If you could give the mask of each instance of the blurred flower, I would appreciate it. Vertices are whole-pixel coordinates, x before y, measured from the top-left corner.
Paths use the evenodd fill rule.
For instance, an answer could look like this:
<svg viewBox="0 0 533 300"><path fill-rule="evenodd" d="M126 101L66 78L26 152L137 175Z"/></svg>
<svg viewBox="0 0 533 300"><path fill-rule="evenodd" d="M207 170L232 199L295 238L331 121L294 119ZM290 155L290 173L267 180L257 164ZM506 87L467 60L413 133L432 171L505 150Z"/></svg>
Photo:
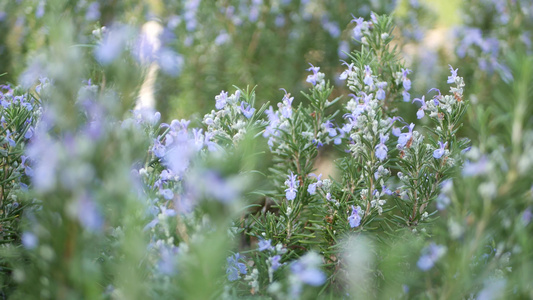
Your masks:
<svg viewBox="0 0 533 300"><path fill-rule="evenodd" d="M174 194L171 189L161 189L159 192L164 198L168 200L173 199L174 195Z"/></svg>
<svg viewBox="0 0 533 300"><path fill-rule="evenodd" d="M35 249L38 245L39 240L35 234L31 232L26 231L24 232L23 233L21 239L22 244L26 249L30 250Z"/></svg>
<svg viewBox="0 0 533 300"><path fill-rule="evenodd" d="M85 16L86 20L91 21L95 21L99 19L100 17L100 6L99 2L95 1L96 2L91 2L87 8Z"/></svg>
<svg viewBox="0 0 533 300"><path fill-rule="evenodd" d="M446 253L446 247L441 245L438 245L432 242L429 246L425 247L422 251L422 255L419 259L417 263L418 268L422 270L422 271L426 271L432 268L437 261Z"/></svg>
<svg viewBox="0 0 533 300"><path fill-rule="evenodd" d="M175 260L176 256L179 252L179 248L175 246L169 245L162 245L159 250L160 259L157 265L157 268L160 273L164 275L172 275L177 273L176 264Z"/></svg>
<svg viewBox="0 0 533 300"><path fill-rule="evenodd" d="M344 59L348 58L348 54L350 51L350 46L348 42L344 40L343 40L339 42L338 50L337 51L339 58Z"/></svg>
<svg viewBox="0 0 533 300"><path fill-rule="evenodd" d="M326 281L326 277L324 273L320 270L319 266L321 265L322 261L321 257L317 253L310 251L303 256L299 259L291 264L291 276L289 280L291 285L291 297L294 299L299 298L301 291L303 283L313 286L320 286Z"/></svg>
<svg viewBox="0 0 533 300"><path fill-rule="evenodd" d="M109 30L104 36L102 41L96 48L94 54L97 61L103 65L107 65L113 62L123 51L129 38L131 33L131 29L125 25L116 25Z"/></svg>
<svg viewBox="0 0 533 300"><path fill-rule="evenodd" d="M472 162L468 159L464 164L462 172L463 176L467 177L476 176L480 175L485 174L488 172L490 163L487 157L484 155L476 162Z"/></svg>
<svg viewBox="0 0 533 300"><path fill-rule="evenodd" d="M184 60L182 56L173 50L164 46L158 53L159 56L158 63L162 70L162 71L171 76L176 76L180 74L184 64Z"/></svg>
<svg viewBox="0 0 533 300"><path fill-rule="evenodd" d="M219 46L224 44L228 42L230 38L230 36L225 30L221 30L217 36L214 41L215 45Z"/></svg>
<svg viewBox="0 0 533 300"><path fill-rule="evenodd" d="M476 300L493 300L500 299L504 298L505 294L506 280L504 279L491 279L484 282L484 287L479 293L477 296Z"/></svg>
<svg viewBox="0 0 533 300"><path fill-rule="evenodd" d="M84 194L78 198L77 208L77 212L78 218L82 226L88 230L93 232L101 230L104 223L104 219L99 210L97 205L92 198L88 194Z"/></svg>

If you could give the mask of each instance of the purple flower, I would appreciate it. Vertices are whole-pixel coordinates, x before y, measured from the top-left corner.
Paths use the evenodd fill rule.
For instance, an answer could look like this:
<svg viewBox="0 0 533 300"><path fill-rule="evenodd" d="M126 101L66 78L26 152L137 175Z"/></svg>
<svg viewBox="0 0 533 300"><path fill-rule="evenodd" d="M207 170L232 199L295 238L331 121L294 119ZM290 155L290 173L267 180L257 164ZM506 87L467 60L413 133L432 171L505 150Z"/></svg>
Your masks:
<svg viewBox="0 0 533 300"><path fill-rule="evenodd" d="M402 93L404 103L405 102L409 102L410 100L410 94L406 91L408 90L404 90Z"/></svg>
<svg viewBox="0 0 533 300"><path fill-rule="evenodd" d="M250 119L253 115L255 111L255 108L254 108L249 105L248 104L246 108L244 107L245 103L246 102L242 101L241 104L240 108L243 115L248 119Z"/></svg>
<svg viewBox="0 0 533 300"><path fill-rule="evenodd" d="M271 240L267 240L261 239L258 244L258 249L259 251L270 250L268 251L274 250L274 248L271 244Z"/></svg>
<svg viewBox="0 0 533 300"><path fill-rule="evenodd" d="M215 106L218 110L222 109L226 105L227 101L228 92L222 91L219 95L215 96L216 103Z"/></svg>
<svg viewBox="0 0 533 300"><path fill-rule="evenodd" d="M161 195L167 200L173 199L174 195L173 191L170 189L162 189L159 191L160 195Z"/></svg>
<svg viewBox="0 0 533 300"><path fill-rule="evenodd" d="M278 107L283 117L288 119L291 118L292 114L292 103L294 99L294 97L289 97L292 95L285 90L286 89L282 89L285 93L281 103L278 103Z"/></svg>
<svg viewBox="0 0 533 300"><path fill-rule="evenodd" d="M292 174L288 175L288 179L285 181L285 185L288 187L285 191L287 200L294 200L296 196L297 192L297 189L299 185L299 181L297 180L297 176L295 175L291 172L291 173Z"/></svg>
<svg viewBox="0 0 533 300"><path fill-rule="evenodd" d="M352 212L350 216L348 217L348 221L350 225L351 228L355 228L359 226L362 218L361 217L362 210L361 210L360 206L354 207L352 204Z"/></svg>
<svg viewBox="0 0 533 300"><path fill-rule="evenodd" d="M447 142L446 142L443 144L440 140L438 143L440 147L434 151L433 156L434 158L439 159L444 155L445 151L445 147L447 146Z"/></svg>
<svg viewBox="0 0 533 300"><path fill-rule="evenodd" d="M455 69L455 71L451 65L449 65L450 70L451 72L451 76L448 77L447 83L451 84L456 82L455 81L455 80L457 76L457 73L458 69Z"/></svg>
<svg viewBox="0 0 533 300"><path fill-rule="evenodd" d="M432 268L437 261L446 253L446 247L444 246L434 244L436 243L431 243L431 244L422 250L422 255L419 259L417 263L418 268L424 271L426 271Z"/></svg>
<svg viewBox="0 0 533 300"><path fill-rule="evenodd" d="M404 147L405 147L407 143L412 137L412 132L415 125L412 123L408 126L406 126L403 128L408 127L409 131L405 133L401 133L398 138L398 145L403 148Z"/></svg>
<svg viewBox="0 0 533 300"><path fill-rule="evenodd" d="M380 142L375 148L375 153L376 157L382 161L387 157L387 153L388 149L385 143L388 139L388 135L383 135L381 132L380 137Z"/></svg>
<svg viewBox="0 0 533 300"><path fill-rule="evenodd" d="M317 186L322 186L322 179L321 181L322 174L319 174L318 176L312 173L308 175L310 176L308 177L314 177L318 180L317 181L316 183L313 183L308 186L308 190L309 194L313 195L316 194L316 190Z"/></svg>
<svg viewBox="0 0 533 300"><path fill-rule="evenodd" d="M276 255L270 258L271 266L272 270L274 271L278 269L281 265L280 260L281 260L281 256L280 255Z"/></svg>
<svg viewBox="0 0 533 300"><path fill-rule="evenodd" d="M21 158L21 166L24 170L26 175L30 177L32 177L34 176L34 172L32 168L26 164L26 162L28 159L28 157L24 155L22 155Z"/></svg>
<svg viewBox="0 0 533 300"><path fill-rule="evenodd" d="M372 71L368 65L364 65L365 69L364 81L363 79L364 84L370 87L374 86L373 85L373 82Z"/></svg>
<svg viewBox="0 0 533 300"><path fill-rule="evenodd" d="M356 23L356 25L353 30L354 36L355 39L357 40L361 38L363 34L362 32L368 28L368 22L364 21L364 20L362 17L356 18L352 15L353 19L352 19L351 23Z"/></svg>
<svg viewBox="0 0 533 300"><path fill-rule="evenodd" d="M344 61L343 61L342 65L346 65L348 68L348 69L342 72L339 77L340 80L346 80L348 78L349 74L353 72L352 69L354 68L354 64L353 63L349 64Z"/></svg>
<svg viewBox="0 0 533 300"><path fill-rule="evenodd" d="M419 98L415 98L412 103L417 102L417 101L421 103L421 107L419 109L417 113L417 119L420 119L424 117L425 115L425 110L429 109L428 108L427 105L425 101L425 96L423 95L421 99Z"/></svg>
<svg viewBox="0 0 533 300"><path fill-rule="evenodd" d="M312 75L308 75L306 81L312 84L313 86L316 85L318 78L318 72L320 69L320 67L315 67L310 63L308 64L312 66L309 68L305 70L310 71L314 72L313 73Z"/></svg>
<svg viewBox="0 0 533 300"><path fill-rule="evenodd" d="M411 82L409 78L407 78L408 74L412 72L412 71L408 69L403 69L402 67L402 80L403 86L405 90L405 91L409 91L411 87Z"/></svg>
<svg viewBox="0 0 533 300"><path fill-rule="evenodd" d="M337 134L336 128L334 127L333 122L332 124L330 120L325 121L322 125L326 130L327 131L329 136L332 137L336 136Z"/></svg>
<svg viewBox="0 0 533 300"><path fill-rule="evenodd" d="M239 262L239 259L241 259L240 255L241 254L237 253L232 256L227 257L227 263L228 265L226 271L227 276L229 281L235 281L239 279L239 275L242 274L247 274L246 265L243 263Z"/></svg>
<svg viewBox="0 0 533 300"><path fill-rule="evenodd" d="M385 99L386 95L384 89L387 85L387 82L379 82L375 85L378 87L378 91L376 93L376 99L381 100Z"/></svg>

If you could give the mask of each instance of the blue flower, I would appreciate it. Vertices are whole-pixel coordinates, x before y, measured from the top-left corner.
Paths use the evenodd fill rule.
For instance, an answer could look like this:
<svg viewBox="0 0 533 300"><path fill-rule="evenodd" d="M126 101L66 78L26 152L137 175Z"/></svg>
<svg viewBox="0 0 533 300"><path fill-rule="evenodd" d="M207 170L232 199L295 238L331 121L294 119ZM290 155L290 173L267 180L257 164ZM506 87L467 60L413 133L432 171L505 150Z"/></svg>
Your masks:
<svg viewBox="0 0 533 300"><path fill-rule="evenodd" d="M455 83L455 80L457 76L457 73L458 69L455 69L455 71L451 65L449 65L450 70L451 72L451 76L448 77L447 83L452 84L450 83Z"/></svg>
<svg viewBox="0 0 533 300"><path fill-rule="evenodd" d="M227 262L228 266L226 270L226 272L229 281L234 281L239 279L239 275L242 274L247 274L246 265L243 263L239 262L240 257L241 258L239 253L237 253L232 256L227 257Z"/></svg>
<svg viewBox="0 0 533 300"><path fill-rule="evenodd" d="M255 111L255 108L254 108L249 105L246 108L244 107L245 103L246 102L242 101L241 104L240 108L243 115L248 119L250 119L253 115Z"/></svg>
<svg viewBox="0 0 533 300"><path fill-rule="evenodd" d="M354 207L352 204L352 212L350 216L348 217L348 221L350 225L351 228L354 228L359 226L362 218L361 217L362 210L361 210L360 206Z"/></svg>
<svg viewBox="0 0 533 300"><path fill-rule="evenodd" d="M438 143L440 147L440 148L435 150L433 154L433 156L434 158L439 159L443 156L445 152L445 148L447 144L447 142L443 143L440 140Z"/></svg>
<svg viewBox="0 0 533 300"><path fill-rule="evenodd" d="M297 176L295 175L291 172L291 173L292 174L288 175L288 179L285 181L285 185L288 187L285 191L287 200L294 200L296 196L297 192L297 189L299 185L299 181L297 180Z"/></svg>
<svg viewBox="0 0 533 300"><path fill-rule="evenodd" d="M375 148L375 153L376 157L382 161L387 157L387 153L388 149L385 143L388 139L388 135L386 135L380 134L380 142Z"/></svg>

